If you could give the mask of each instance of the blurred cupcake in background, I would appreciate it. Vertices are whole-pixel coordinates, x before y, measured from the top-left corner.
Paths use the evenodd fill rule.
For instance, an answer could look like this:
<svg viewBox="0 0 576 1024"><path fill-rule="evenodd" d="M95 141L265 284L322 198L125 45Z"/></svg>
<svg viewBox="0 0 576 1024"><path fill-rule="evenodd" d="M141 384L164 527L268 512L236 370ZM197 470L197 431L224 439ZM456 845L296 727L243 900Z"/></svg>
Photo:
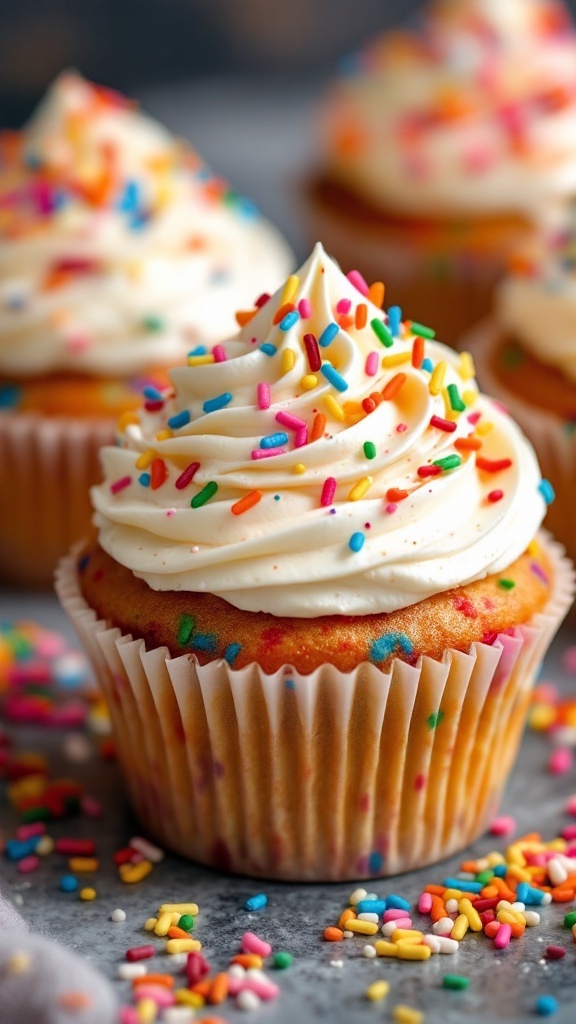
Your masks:
<svg viewBox="0 0 576 1024"><path fill-rule="evenodd" d="M380 37L346 65L346 73L334 84L318 116L323 149L320 168L309 183L310 237L321 236L336 258L356 265L366 276L386 279L389 301L409 309L417 320L433 323L441 340L454 344L459 332L486 312L493 288L505 265L507 254L532 235L535 225L554 218L565 201L576 194L576 34L565 7L555 0L438 0L427 7L415 29Z"/></svg>
<svg viewBox="0 0 576 1024"><path fill-rule="evenodd" d="M473 352L480 380L484 388L506 405L535 446L544 475L548 477L556 493L556 499L549 509L546 524L565 545L572 556L576 556L576 526L574 515L576 504L576 208L572 208L566 228L543 239L513 261L509 272L497 292L494 315L463 337L463 344Z"/></svg>
<svg viewBox="0 0 576 1024"><path fill-rule="evenodd" d="M254 207L208 170L196 153L120 95L67 72L58 78L23 131L0 133L0 573L5 581L31 585L49 584L57 558L90 527L89 487L100 477L97 453L102 444L113 442L115 420L140 404L143 386L150 403L166 382L165 367L194 358L219 359L214 343L235 328L234 310L253 300L259 288L275 288L290 267L292 256L278 232L257 214Z"/></svg>

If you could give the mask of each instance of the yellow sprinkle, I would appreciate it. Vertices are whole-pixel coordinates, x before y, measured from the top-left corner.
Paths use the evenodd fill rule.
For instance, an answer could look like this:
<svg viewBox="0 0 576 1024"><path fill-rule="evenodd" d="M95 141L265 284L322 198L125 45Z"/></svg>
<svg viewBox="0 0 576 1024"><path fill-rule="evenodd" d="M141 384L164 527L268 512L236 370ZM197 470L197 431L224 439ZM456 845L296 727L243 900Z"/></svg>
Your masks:
<svg viewBox="0 0 576 1024"><path fill-rule="evenodd" d="M205 355L187 356L187 362L188 366L192 366L205 365L214 363L214 354L203 354Z"/></svg>
<svg viewBox="0 0 576 1024"><path fill-rule="evenodd" d="M345 421L345 415L342 408L332 395L324 395L324 404L329 414L335 419L341 422Z"/></svg>
<svg viewBox="0 0 576 1024"><path fill-rule="evenodd" d="M296 275L290 275L287 279L283 289L279 305L280 307L286 304L293 302L298 290L299 284L299 277Z"/></svg>
<svg viewBox="0 0 576 1024"><path fill-rule="evenodd" d="M365 495L373 482L373 478L370 476L366 476L360 480L353 486L348 495L348 499L351 501L358 501Z"/></svg>
<svg viewBox="0 0 576 1024"><path fill-rule="evenodd" d="M453 409L452 408L447 388L443 387L441 390L445 408L444 414L445 418L449 421L455 421L460 417L460 412Z"/></svg>
<svg viewBox="0 0 576 1024"><path fill-rule="evenodd" d="M311 390L317 386L318 380L317 376L314 374L308 374L303 377L300 383L302 388L307 391Z"/></svg>
<svg viewBox="0 0 576 1024"><path fill-rule="evenodd" d="M538 555L540 551L540 547L537 541L533 539L528 545L527 550L528 554L534 557Z"/></svg>
<svg viewBox="0 0 576 1024"><path fill-rule="evenodd" d="M494 851L489 853L486 858L489 868L504 864L506 863L504 856L498 851Z"/></svg>
<svg viewBox="0 0 576 1024"><path fill-rule="evenodd" d="M564 852L567 847L567 842L563 839L559 838L546 843L546 849L550 850L554 850L560 852Z"/></svg>
<svg viewBox="0 0 576 1024"><path fill-rule="evenodd" d="M398 952L398 958L406 960L427 960L431 955L431 950L427 945L421 944L406 944L401 943L397 944Z"/></svg>
<svg viewBox="0 0 576 1024"><path fill-rule="evenodd" d="M293 468L293 472L298 475L303 475L306 471L306 466L301 463L297 463Z"/></svg>
<svg viewBox="0 0 576 1024"><path fill-rule="evenodd" d="M397 353L392 355L384 356L381 361L382 367L385 368L390 368L398 366L411 361L411 352L404 352L402 353Z"/></svg>
<svg viewBox="0 0 576 1024"><path fill-rule="evenodd" d="M7 970L9 974L14 975L24 973L30 968L31 962L30 956L25 951L16 951L11 956L7 962Z"/></svg>
<svg viewBox="0 0 576 1024"><path fill-rule="evenodd" d="M158 1007L155 1001L150 998L145 998L137 1001L136 1008L139 1024L152 1024L157 1019Z"/></svg>
<svg viewBox="0 0 576 1024"><path fill-rule="evenodd" d="M120 868L120 874L122 881L126 884L133 884L139 882L150 874L153 868L152 862L144 860L134 865L121 865L121 868L127 868L128 870L122 871Z"/></svg>
<svg viewBox="0 0 576 1024"><path fill-rule="evenodd" d="M444 891L443 898L444 902L450 899L455 899L460 900L462 897L462 892L463 891L451 888Z"/></svg>
<svg viewBox="0 0 576 1024"><path fill-rule="evenodd" d="M421 1012L413 1008L403 1004L399 1004L393 1009L392 1016L394 1021L398 1024L421 1024L424 1020L424 1014Z"/></svg>
<svg viewBox="0 0 576 1024"><path fill-rule="evenodd" d="M508 848L506 854L506 858L509 866L512 865L523 867L526 865L526 860L522 851L522 850L518 844L511 844Z"/></svg>
<svg viewBox="0 0 576 1024"><path fill-rule="evenodd" d="M171 939L167 941L166 949L167 953L174 954L201 950L202 944L197 939Z"/></svg>
<svg viewBox="0 0 576 1024"><path fill-rule="evenodd" d="M398 942L405 939L414 940L423 938L423 932L413 929L396 929L393 933L391 937L392 942Z"/></svg>
<svg viewBox="0 0 576 1024"><path fill-rule="evenodd" d="M281 366L282 374L285 374L292 370L296 361L296 355L293 349L287 348L282 351L281 362Z"/></svg>
<svg viewBox="0 0 576 1024"><path fill-rule="evenodd" d="M145 921L144 926L144 930L149 932L154 930L157 923L157 917L150 917Z"/></svg>
<svg viewBox="0 0 576 1024"><path fill-rule="evenodd" d="M475 367L473 358L470 352L463 351L460 356L460 375L463 380L469 380L475 378Z"/></svg>
<svg viewBox="0 0 576 1024"><path fill-rule="evenodd" d="M79 891L79 898L84 901L91 901L95 899L97 894L95 889L90 887L86 887Z"/></svg>
<svg viewBox="0 0 576 1024"><path fill-rule="evenodd" d="M154 928L155 935L162 937L165 936L172 925L172 914L168 912L164 912L159 917Z"/></svg>
<svg viewBox="0 0 576 1024"><path fill-rule="evenodd" d="M183 1005L188 1006L194 1009L201 1009L205 1004L205 998L198 993L195 993L183 988L184 989L177 989L174 994L177 1003Z"/></svg>
<svg viewBox="0 0 576 1024"><path fill-rule="evenodd" d="M54 850L55 844L54 840L49 835L43 835L40 839L35 848L35 853L40 856L50 856Z"/></svg>
<svg viewBox="0 0 576 1024"><path fill-rule="evenodd" d="M350 918L344 922L344 929L357 934L370 935L375 935L378 931L378 925L370 921L360 920L354 918Z"/></svg>
<svg viewBox="0 0 576 1024"><path fill-rule="evenodd" d="M471 902L468 898L463 898L460 902L459 907L459 911L467 917L471 931L480 932L484 928L478 913L473 906Z"/></svg>
<svg viewBox="0 0 576 1024"><path fill-rule="evenodd" d="M119 432L123 432L129 425L133 424L137 424L139 420L137 413L128 411L121 415L118 419L117 424L117 428Z"/></svg>
<svg viewBox="0 0 576 1024"><path fill-rule="evenodd" d="M156 436L156 440L161 441L168 439L173 437L173 431L167 428L158 433Z"/></svg>
<svg viewBox="0 0 576 1024"><path fill-rule="evenodd" d="M512 864L508 866L507 875L509 875L518 881L531 882L531 876L529 872L525 869L516 864Z"/></svg>
<svg viewBox="0 0 576 1024"><path fill-rule="evenodd" d="M503 909L497 912L497 920L502 923L515 924L520 924L524 926L526 925L525 919L521 913L513 911L509 909Z"/></svg>
<svg viewBox="0 0 576 1024"><path fill-rule="evenodd" d="M182 915L178 912L172 912L171 916L173 925L178 925L180 918Z"/></svg>
<svg viewBox="0 0 576 1024"><path fill-rule="evenodd" d="M439 395L443 386L447 365L445 361L440 361L435 367L432 373L429 383L429 393L434 396Z"/></svg>
<svg viewBox="0 0 576 1024"><path fill-rule="evenodd" d="M153 459L157 457L157 453L152 449L148 449L148 450L140 455L136 461L135 466L139 469L144 470L148 468L153 460Z"/></svg>
<svg viewBox="0 0 576 1024"><path fill-rule="evenodd" d="M398 957L398 946L397 944L382 940L375 941L375 948L378 956L391 957Z"/></svg>
<svg viewBox="0 0 576 1024"><path fill-rule="evenodd" d="M177 912L181 915L197 916L199 912L198 904L194 903L163 903L158 909L158 913L169 912Z"/></svg>
<svg viewBox="0 0 576 1024"><path fill-rule="evenodd" d="M471 925L466 914L461 913L457 917L452 930L450 937L458 941L461 941Z"/></svg>
<svg viewBox="0 0 576 1024"><path fill-rule="evenodd" d="M480 436L484 436L488 434L493 428L493 423L489 421L479 422L476 426L476 433Z"/></svg>
<svg viewBox="0 0 576 1024"><path fill-rule="evenodd" d="M375 982L374 982L366 989L365 996L370 1001L376 1002L385 998L388 994L390 986L388 982L384 980L380 980Z"/></svg>

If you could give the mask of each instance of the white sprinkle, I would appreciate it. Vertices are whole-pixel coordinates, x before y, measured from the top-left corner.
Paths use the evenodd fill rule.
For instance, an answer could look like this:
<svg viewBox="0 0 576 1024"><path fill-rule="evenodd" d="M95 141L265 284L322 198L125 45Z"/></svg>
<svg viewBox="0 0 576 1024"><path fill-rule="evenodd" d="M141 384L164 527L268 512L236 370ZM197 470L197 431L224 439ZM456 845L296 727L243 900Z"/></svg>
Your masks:
<svg viewBox="0 0 576 1024"><path fill-rule="evenodd" d="M66 759L78 764L87 762L92 758L93 754L92 746L89 740L85 735L78 733L71 733L65 737L62 747Z"/></svg>
<svg viewBox="0 0 576 1024"><path fill-rule="evenodd" d="M568 877L568 872L565 866L561 862L559 858L553 858L548 862L547 869L550 880L555 887L565 882Z"/></svg>
<svg viewBox="0 0 576 1024"><path fill-rule="evenodd" d="M149 841L144 838L139 836L135 836L130 839L129 846L141 853L144 857L154 863L159 863L164 859L165 855L164 851Z"/></svg>
<svg viewBox="0 0 576 1024"><path fill-rule="evenodd" d="M339 968L343 968L343 960L333 960L329 962L331 967Z"/></svg>
<svg viewBox="0 0 576 1024"><path fill-rule="evenodd" d="M244 977L245 973L245 968L240 964L232 964L228 969L228 975L231 977L240 979Z"/></svg>
<svg viewBox="0 0 576 1024"><path fill-rule="evenodd" d="M530 910L526 910L522 912L522 913L527 926L532 927L538 925L540 922L540 915L536 911Z"/></svg>
<svg viewBox="0 0 576 1024"><path fill-rule="evenodd" d="M162 1014L162 1020L168 1024L192 1024L194 1017L192 1009L185 1006L174 1006L172 1007L165 1008Z"/></svg>
<svg viewBox="0 0 576 1024"><path fill-rule="evenodd" d="M375 947L373 945L367 944L362 948L362 954L365 958L372 959L376 958L377 955Z"/></svg>
<svg viewBox="0 0 576 1024"><path fill-rule="evenodd" d="M353 932L348 930L344 930L343 933L343 938L348 939L355 937Z"/></svg>
<svg viewBox="0 0 576 1024"><path fill-rule="evenodd" d="M362 888L358 888L352 892L349 898L349 904L354 907L359 902L367 898L368 894L366 890Z"/></svg>
<svg viewBox="0 0 576 1024"><path fill-rule="evenodd" d="M423 944L429 947L432 953L436 954L440 953L440 937L432 934L425 934L422 940Z"/></svg>
<svg viewBox="0 0 576 1024"><path fill-rule="evenodd" d="M368 912L366 913L362 913L358 915L358 920L369 921L367 922L378 924L379 920L378 914Z"/></svg>
<svg viewBox="0 0 576 1024"><path fill-rule="evenodd" d="M236 1005L240 1010L251 1011L258 1009L261 1003L261 1001L257 994L246 988L239 993L236 999Z"/></svg>
<svg viewBox="0 0 576 1024"><path fill-rule="evenodd" d="M126 912L121 909L116 909L111 913L110 918L113 922L118 923L125 922L127 917Z"/></svg>
<svg viewBox="0 0 576 1024"><path fill-rule="evenodd" d="M447 910L448 914L454 914L458 913L459 909L459 904L457 899L453 898L448 900L445 905Z"/></svg>
<svg viewBox="0 0 576 1024"><path fill-rule="evenodd" d="M524 912L525 908L525 904L521 902L516 902L512 904L512 909L513 911Z"/></svg>
<svg viewBox="0 0 576 1024"><path fill-rule="evenodd" d="M117 976L123 980L132 980L132 979L144 976L147 972L147 967L141 963L122 963L118 965L117 972Z"/></svg>
<svg viewBox="0 0 576 1024"><path fill-rule="evenodd" d="M440 954L453 954L457 952L459 947L459 943L458 941L445 936L437 936L436 938L440 945Z"/></svg>
<svg viewBox="0 0 576 1024"><path fill-rule="evenodd" d="M452 919L446 917L440 919L432 924L432 932L436 935L450 935L454 926Z"/></svg>

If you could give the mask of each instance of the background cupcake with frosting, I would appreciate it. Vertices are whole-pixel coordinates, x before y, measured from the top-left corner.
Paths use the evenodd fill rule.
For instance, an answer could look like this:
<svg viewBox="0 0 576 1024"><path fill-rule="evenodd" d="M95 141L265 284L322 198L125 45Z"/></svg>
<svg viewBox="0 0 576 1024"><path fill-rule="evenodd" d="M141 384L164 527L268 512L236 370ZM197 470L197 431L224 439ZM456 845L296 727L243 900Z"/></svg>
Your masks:
<svg viewBox="0 0 576 1024"><path fill-rule="evenodd" d="M576 193L576 35L566 8L555 0L437 0L427 6L414 29L385 35L346 63L346 71L332 87L318 116L318 129L323 141L320 165L308 188L311 237L321 236L338 259L357 265L366 275L386 279L390 301L409 309L413 318L434 324L439 337L450 344L489 307L490 295L511 250L531 236L536 225L557 217L558 209Z"/></svg>
<svg viewBox="0 0 576 1024"><path fill-rule="evenodd" d="M219 360L175 368L157 409L145 409L123 431L121 446L103 450L104 481L92 491L99 537L62 563L56 588L91 657L109 702L121 766L137 812L160 842L203 863L252 875L311 880L379 876L421 866L463 847L481 833L494 811L518 745L534 673L573 596L570 570L557 545L538 532L550 495L531 447L509 415L477 390L472 359L433 340L434 331L382 310L382 285L369 286L357 270L345 276L320 246L280 290L240 313L241 333L222 341Z"/></svg>
<svg viewBox="0 0 576 1024"><path fill-rule="evenodd" d="M87 530L90 521L89 486L98 479L98 448L112 442L115 420L139 405L143 386L152 404L169 365L185 362L189 352L211 359L215 342L235 327L234 310L252 299L258 287L275 287L289 269L292 255L278 233L223 181L211 174L194 151L115 92L89 83L74 73L59 77L24 130L0 134L0 563L3 579L26 584L49 584L57 558Z"/></svg>

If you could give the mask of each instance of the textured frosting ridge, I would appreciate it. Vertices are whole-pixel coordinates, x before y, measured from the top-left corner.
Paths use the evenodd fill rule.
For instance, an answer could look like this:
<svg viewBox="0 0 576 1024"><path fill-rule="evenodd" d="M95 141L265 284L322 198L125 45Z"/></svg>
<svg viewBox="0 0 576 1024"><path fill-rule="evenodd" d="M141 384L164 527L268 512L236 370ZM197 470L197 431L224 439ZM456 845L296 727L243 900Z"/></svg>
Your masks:
<svg viewBox="0 0 576 1024"><path fill-rule="evenodd" d="M320 116L327 172L376 205L415 214L456 213L484 214L515 213L537 219L556 216L555 205L574 193L576 184L576 36L566 8L555 0L441 0L428 6L414 30L393 33L376 40L346 65L345 73L330 91Z"/></svg>
<svg viewBox="0 0 576 1024"><path fill-rule="evenodd" d="M194 151L119 95L67 72L58 78L23 131L0 133L0 373L21 376L57 372L130 375L150 366L172 365L182 360L193 344L215 341L235 329L234 310L249 300L258 286L276 287L291 267L291 254L279 234L224 182L212 175Z"/></svg>
<svg viewBox="0 0 576 1024"><path fill-rule="evenodd" d="M536 359L559 370L570 380L576 382L576 208L571 207L563 230L542 237L534 248L516 260L498 290L496 306L498 320Z"/></svg>
<svg viewBox="0 0 576 1024"><path fill-rule="evenodd" d="M507 567L531 542L546 511L540 474L532 448L506 413L476 390L470 356L457 354L432 338L428 328L402 321L398 307L382 312L382 285L368 286L355 271L346 277L318 244L308 261L273 297L261 296L254 310L239 315L243 330L212 354L191 356L189 366L172 370L173 393L148 393L145 411L124 431L121 447L103 449L104 482L92 491L101 546L156 590L208 590L242 609L303 617L391 611Z"/></svg>

